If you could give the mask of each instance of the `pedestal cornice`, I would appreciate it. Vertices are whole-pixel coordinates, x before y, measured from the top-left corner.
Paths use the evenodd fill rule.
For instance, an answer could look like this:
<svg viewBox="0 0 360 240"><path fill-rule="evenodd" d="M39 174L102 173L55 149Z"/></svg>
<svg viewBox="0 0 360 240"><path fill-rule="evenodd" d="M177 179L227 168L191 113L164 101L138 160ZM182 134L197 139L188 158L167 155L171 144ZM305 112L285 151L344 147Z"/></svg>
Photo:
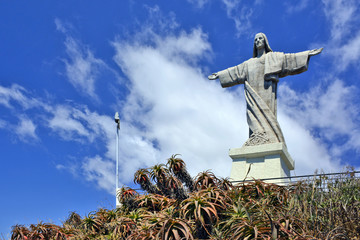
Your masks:
<svg viewBox="0 0 360 240"><path fill-rule="evenodd" d="M287 150L286 145L283 143L268 143L270 144L265 144L254 146L244 146L240 148L234 148L229 150L229 156L234 160L232 161L236 161L236 159L256 158L263 157L271 155L280 155L283 160L289 169L290 170L294 170L294 162Z"/></svg>

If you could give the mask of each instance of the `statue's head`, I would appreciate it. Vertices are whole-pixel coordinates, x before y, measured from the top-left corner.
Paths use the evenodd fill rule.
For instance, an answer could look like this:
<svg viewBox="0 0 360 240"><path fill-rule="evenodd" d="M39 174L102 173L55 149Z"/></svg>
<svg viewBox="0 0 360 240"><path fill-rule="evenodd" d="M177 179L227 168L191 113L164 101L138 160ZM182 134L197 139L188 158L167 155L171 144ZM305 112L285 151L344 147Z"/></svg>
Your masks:
<svg viewBox="0 0 360 240"><path fill-rule="evenodd" d="M254 58L258 56L257 55L258 51L257 50L261 48L265 48L265 52L272 52L272 50L269 45L268 40L265 34L263 33L257 33L255 36L254 40L253 51L253 56Z"/></svg>

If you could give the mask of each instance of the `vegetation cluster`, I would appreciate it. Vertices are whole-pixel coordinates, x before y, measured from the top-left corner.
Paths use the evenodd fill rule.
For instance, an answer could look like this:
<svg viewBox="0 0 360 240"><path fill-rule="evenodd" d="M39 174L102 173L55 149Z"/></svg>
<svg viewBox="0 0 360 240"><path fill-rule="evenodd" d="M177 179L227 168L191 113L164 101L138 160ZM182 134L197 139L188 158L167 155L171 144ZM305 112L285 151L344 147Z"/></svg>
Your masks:
<svg viewBox="0 0 360 240"><path fill-rule="evenodd" d="M360 239L360 188L359 179L354 176L351 171L342 175L329 178L325 176L284 186L256 181L234 185L227 179L218 178L210 171L199 173L194 179L188 174L184 161L177 155L173 155L168 161L166 165L161 164L145 169L140 169L135 173L134 182L140 185L142 192L138 192L128 187L123 187L118 197L122 207L112 210L100 209L83 217L74 212L70 213L68 219L60 226L48 223L33 224L28 227L21 225L14 225L12 231L12 239L126 239L130 240L149 239L177 240L184 239L211 239L215 240L262 239Z"/></svg>

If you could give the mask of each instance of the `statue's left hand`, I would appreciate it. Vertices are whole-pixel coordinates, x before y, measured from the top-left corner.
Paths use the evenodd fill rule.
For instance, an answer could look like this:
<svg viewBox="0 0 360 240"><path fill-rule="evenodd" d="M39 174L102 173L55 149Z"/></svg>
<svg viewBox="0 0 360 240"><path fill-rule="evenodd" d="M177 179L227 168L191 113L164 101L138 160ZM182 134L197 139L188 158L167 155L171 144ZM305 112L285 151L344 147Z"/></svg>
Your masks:
<svg viewBox="0 0 360 240"><path fill-rule="evenodd" d="M317 49L311 50L309 52L309 56L312 56L320 54L322 52L323 48L319 48L321 49Z"/></svg>
<svg viewBox="0 0 360 240"><path fill-rule="evenodd" d="M208 76L209 81L210 80L214 80L219 78L220 77L216 74L218 73L214 73Z"/></svg>

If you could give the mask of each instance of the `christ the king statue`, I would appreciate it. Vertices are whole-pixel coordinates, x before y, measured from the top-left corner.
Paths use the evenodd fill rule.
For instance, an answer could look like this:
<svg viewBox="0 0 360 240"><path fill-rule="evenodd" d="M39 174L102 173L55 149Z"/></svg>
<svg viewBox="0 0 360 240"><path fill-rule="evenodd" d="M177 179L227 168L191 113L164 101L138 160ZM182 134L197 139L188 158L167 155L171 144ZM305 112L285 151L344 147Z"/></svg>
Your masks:
<svg viewBox="0 0 360 240"><path fill-rule="evenodd" d="M277 84L279 79L288 75L293 75L301 73L307 70L310 57L321 53L323 48L291 54L287 54L280 52L273 52L269 45L266 35L262 32L255 35L253 50L253 58L250 59L236 66L218 72L208 76L209 80L219 79L222 87L229 87L239 84L244 84L245 95L247 106L247 120L249 127L249 138L244 145L251 146L272 143L285 143L283 135L277 119Z"/></svg>

